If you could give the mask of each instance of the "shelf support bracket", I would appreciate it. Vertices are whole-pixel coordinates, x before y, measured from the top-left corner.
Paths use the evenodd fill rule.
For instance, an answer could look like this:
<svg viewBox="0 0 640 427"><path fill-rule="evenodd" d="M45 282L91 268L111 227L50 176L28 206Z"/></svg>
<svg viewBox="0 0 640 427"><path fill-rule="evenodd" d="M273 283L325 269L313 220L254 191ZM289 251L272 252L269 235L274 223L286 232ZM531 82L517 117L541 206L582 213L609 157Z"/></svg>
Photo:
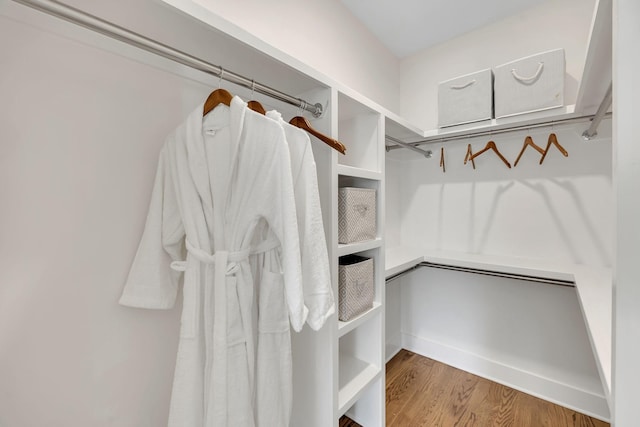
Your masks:
<svg viewBox="0 0 640 427"><path fill-rule="evenodd" d="M610 83L607 91L598 109L591 122L589 128L582 133L582 138L586 141L590 140L597 135L597 130L600 123L604 117L612 102L612 83Z"/></svg>
<svg viewBox="0 0 640 427"><path fill-rule="evenodd" d="M432 158L432 154L433 154L431 150L426 150L426 151L416 147L408 143L406 143L388 135L385 135L385 139L390 141L400 146L411 150L421 154L422 155L426 158ZM388 147L387 150L388 152Z"/></svg>

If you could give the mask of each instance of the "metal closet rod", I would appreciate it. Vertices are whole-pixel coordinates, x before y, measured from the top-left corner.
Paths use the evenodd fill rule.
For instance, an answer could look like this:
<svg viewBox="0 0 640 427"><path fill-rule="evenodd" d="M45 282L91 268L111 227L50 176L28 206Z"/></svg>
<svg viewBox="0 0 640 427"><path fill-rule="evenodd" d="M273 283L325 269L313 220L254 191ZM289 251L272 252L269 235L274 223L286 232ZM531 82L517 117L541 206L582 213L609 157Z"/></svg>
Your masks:
<svg viewBox="0 0 640 427"><path fill-rule="evenodd" d="M421 154L425 156L427 158L431 158L433 154L431 150L423 150L409 143L404 142L388 135L385 135L385 139L393 142L398 145L396 148L406 148ZM389 149L389 147L387 147L387 152Z"/></svg>
<svg viewBox="0 0 640 427"><path fill-rule="evenodd" d="M588 121L592 121L591 127L597 128L601 121L606 117L611 117L611 113L602 113L596 122L596 115L589 115L556 120L551 120L544 122L528 125L519 125L506 127L501 129L489 130L477 132L471 132L464 134L439 137L432 137L416 141L403 143L414 148L417 146L427 144L435 144L441 142L453 141L484 136L498 135L503 133L547 127L571 123L576 123ZM405 146L400 144L385 147L387 151L396 150ZM399 141L385 134L385 139L395 143ZM583 134L583 139L588 139L596 135L595 131L590 137Z"/></svg>
<svg viewBox="0 0 640 427"><path fill-rule="evenodd" d="M283 102L293 105L309 112L316 118L322 115L323 109L322 104L312 104L233 72L171 47L82 11L54 0L13 0L13 1L75 24L165 58L208 74L216 76L232 83L240 85Z"/></svg>
<svg viewBox="0 0 640 427"><path fill-rule="evenodd" d="M437 263L428 262L424 261L406 270L396 274L386 279L387 282L397 279L418 268L423 267L435 268L470 273L505 278L552 285L568 287L575 287L575 282L568 280L556 279L545 277L527 275L495 271L468 267L463 267Z"/></svg>

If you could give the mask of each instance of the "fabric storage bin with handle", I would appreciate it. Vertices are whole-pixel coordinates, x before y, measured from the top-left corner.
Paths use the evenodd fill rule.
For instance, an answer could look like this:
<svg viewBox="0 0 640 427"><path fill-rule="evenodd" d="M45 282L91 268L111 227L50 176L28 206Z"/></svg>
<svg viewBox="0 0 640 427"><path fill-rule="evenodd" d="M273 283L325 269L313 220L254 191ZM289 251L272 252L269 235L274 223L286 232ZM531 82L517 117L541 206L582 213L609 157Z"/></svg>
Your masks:
<svg viewBox="0 0 640 427"><path fill-rule="evenodd" d="M339 299L338 318L342 321L347 321L371 308L373 304L374 296L374 268L373 259L355 255L349 255L339 258Z"/></svg>
<svg viewBox="0 0 640 427"><path fill-rule="evenodd" d="M494 88L495 112L496 118L560 107L564 105L565 56L562 48L526 57L497 67L494 72L495 76Z"/></svg>
<svg viewBox="0 0 640 427"><path fill-rule="evenodd" d="M339 243L350 243L374 239L376 236L376 190L374 189L351 187L343 187L339 189L338 195Z"/></svg>
<svg viewBox="0 0 640 427"><path fill-rule="evenodd" d="M444 127L491 119L493 114L493 76L491 68L438 83L438 127Z"/></svg>

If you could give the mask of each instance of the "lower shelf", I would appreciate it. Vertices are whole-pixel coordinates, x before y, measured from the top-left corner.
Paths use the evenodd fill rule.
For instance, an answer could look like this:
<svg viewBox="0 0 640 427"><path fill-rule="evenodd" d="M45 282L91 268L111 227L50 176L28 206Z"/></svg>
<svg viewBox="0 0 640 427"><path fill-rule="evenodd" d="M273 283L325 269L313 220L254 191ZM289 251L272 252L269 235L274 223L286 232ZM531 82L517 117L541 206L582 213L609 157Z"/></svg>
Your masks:
<svg viewBox="0 0 640 427"><path fill-rule="evenodd" d="M381 302L374 301L371 309L370 309L348 321L344 322L339 320L338 324L339 336L341 337L347 333L348 333L381 311Z"/></svg>
<svg viewBox="0 0 640 427"><path fill-rule="evenodd" d="M467 267L490 271L572 281L575 286L597 365L601 375L606 395L611 397L612 353L611 347L612 333L612 274L610 268L562 263L541 259L530 259L489 255L424 250L420 258L420 250L406 247L398 247L386 250L385 261L386 278L416 265L421 261L425 261L457 267Z"/></svg>
<svg viewBox="0 0 640 427"><path fill-rule="evenodd" d="M339 412L338 416L342 416L359 398L364 391L372 382L376 380L381 373L381 368L348 355L340 354L339 369L339 394L338 398L339 406Z"/></svg>

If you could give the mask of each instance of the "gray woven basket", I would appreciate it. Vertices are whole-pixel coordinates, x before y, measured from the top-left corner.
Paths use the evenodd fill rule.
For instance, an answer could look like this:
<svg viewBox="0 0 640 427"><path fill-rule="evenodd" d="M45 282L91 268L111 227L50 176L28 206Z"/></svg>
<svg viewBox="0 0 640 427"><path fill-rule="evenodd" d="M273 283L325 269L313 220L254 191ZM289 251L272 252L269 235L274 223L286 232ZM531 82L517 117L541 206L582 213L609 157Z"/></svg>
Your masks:
<svg viewBox="0 0 640 427"><path fill-rule="evenodd" d="M347 321L371 308L373 304L374 296L374 268L373 259L363 257L355 255L340 257L339 266L339 293L338 316L340 321Z"/></svg>
<svg viewBox="0 0 640 427"><path fill-rule="evenodd" d="M339 188L338 207L338 224L339 228L338 233L338 237L339 243L350 243L374 239L376 236L376 189L349 187Z"/></svg>

